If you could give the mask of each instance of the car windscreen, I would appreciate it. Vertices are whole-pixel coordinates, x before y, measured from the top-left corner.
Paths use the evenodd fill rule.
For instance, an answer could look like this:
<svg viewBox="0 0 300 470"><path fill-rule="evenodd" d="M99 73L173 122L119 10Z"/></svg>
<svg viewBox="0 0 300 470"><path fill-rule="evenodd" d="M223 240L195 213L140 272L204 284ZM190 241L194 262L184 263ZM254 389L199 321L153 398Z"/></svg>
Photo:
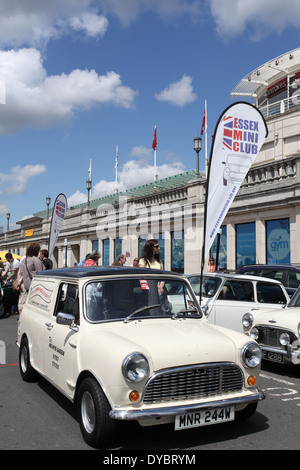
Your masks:
<svg viewBox="0 0 300 470"><path fill-rule="evenodd" d="M202 281L201 297L213 297L217 291L222 281L222 279L218 277L214 277L206 276L204 274ZM188 277L188 279L191 284L195 294L200 297L200 276L192 276Z"/></svg>
<svg viewBox="0 0 300 470"><path fill-rule="evenodd" d="M300 287L295 293L291 299L288 305L288 307L300 307Z"/></svg>
<svg viewBox="0 0 300 470"><path fill-rule="evenodd" d="M125 320L133 318L141 318L168 317L180 314L180 315L197 317L201 316L201 312L196 304L194 296L187 283L183 281L164 278L132 278L100 280L91 281L85 285L85 313L88 320L92 322L96 322L116 320Z"/></svg>

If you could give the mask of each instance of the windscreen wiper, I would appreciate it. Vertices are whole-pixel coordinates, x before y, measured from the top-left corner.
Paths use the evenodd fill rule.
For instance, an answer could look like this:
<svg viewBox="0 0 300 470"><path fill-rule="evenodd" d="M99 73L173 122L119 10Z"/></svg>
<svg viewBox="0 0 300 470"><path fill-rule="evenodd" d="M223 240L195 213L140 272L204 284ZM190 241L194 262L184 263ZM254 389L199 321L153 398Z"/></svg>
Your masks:
<svg viewBox="0 0 300 470"><path fill-rule="evenodd" d="M174 319L178 318L179 317L185 316L186 313L197 312L197 315L195 316L200 316L198 310L195 308L191 308L193 309L183 309L178 312L174 313L171 318Z"/></svg>
<svg viewBox="0 0 300 470"><path fill-rule="evenodd" d="M125 323L127 323L133 316L137 314L153 308L159 307L162 305L158 304L153 304L155 305L145 306L140 308L136 310L126 317L123 321Z"/></svg>

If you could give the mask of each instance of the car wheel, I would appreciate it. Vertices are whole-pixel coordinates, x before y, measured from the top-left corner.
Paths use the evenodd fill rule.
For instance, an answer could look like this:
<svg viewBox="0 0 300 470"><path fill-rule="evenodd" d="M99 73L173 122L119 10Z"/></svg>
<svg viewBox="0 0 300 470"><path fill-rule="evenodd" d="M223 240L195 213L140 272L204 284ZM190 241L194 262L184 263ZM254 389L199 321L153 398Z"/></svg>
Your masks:
<svg viewBox="0 0 300 470"><path fill-rule="evenodd" d="M236 412L236 420L241 421L249 418L255 413L257 406L257 401L256 403L252 403L246 406L243 410L239 411Z"/></svg>
<svg viewBox="0 0 300 470"><path fill-rule="evenodd" d="M116 437L117 423L109 417L110 406L104 394L96 380L90 377L81 382L78 394L77 410L80 428L85 442L92 447L99 448L113 440Z"/></svg>
<svg viewBox="0 0 300 470"><path fill-rule="evenodd" d="M30 360L30 354L28 342L27 338L23 338L21 342L19 354L19 366L21 375L23 380L27 382L32 382L36 380L38 374L35 370L31 365Z"/></svg>

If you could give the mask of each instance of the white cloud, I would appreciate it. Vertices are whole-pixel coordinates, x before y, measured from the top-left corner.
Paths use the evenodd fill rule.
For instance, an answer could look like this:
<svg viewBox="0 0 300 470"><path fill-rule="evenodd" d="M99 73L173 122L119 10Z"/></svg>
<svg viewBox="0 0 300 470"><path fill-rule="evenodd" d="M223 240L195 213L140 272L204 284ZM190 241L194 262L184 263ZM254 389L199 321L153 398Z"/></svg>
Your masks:
<svg viewBox="0 0 300 470"><path fill-rule="evenodd" d="M58 125L64 125L70 122L76 111L84 109L90 109L94 106L102 104L111 104L115 106L126 108L132 107L137 92L123 85L120 76L112 71L100 76L93 70L74 70L69 74L64 74L52 76L48 76L43 64L40 52L34 48L17 50L0 51L0 75L5 84L5 103L2 107L0 117L0 134L13 134L27 127L45 128Z"/></svg>
<svg viewBox="0 0 300 470"><path fill-rule="evenodd" d="M27 190L28 185L31 183L31 179L42 174L46 172L46 167L40 164L34 165L29 165L29 164L22 167L20 166L16 166L10 169L10 171L5 173L0 173L0 194L4 194L9 196L20 193L25 194Z"/></svg>
<svg viewBox="0 0 300 470"><path fill-rule="evenodd" d="M70 196L67 200L68 207L70 207L81 204L87 202L87 194L82 194L78 189L74 194Z"/></svg>
<svg viewBox="0 0 300 470"><path fill-rule="evenodd" d="M37 0L1 0L0 7L0 45L16 47L27 45L38 47L43 46L50 40L59 38L64 34L72 32L73 30L83 32L92 37L101 37L106 32L108 21L103 15L99 14L95 8L95 3L91 0Z"/></svg>
<svg viewBox="0 0 300 470"><path fill-rule="evenodd" d="M273 32L280 33L286 28L292 26L300 28L300 4L299 0L287 0L283 3L277 0L250 0L210 0L211 11L216 23L217 30L220 36L231 38L238 36L249 26L253 32L251 38L257 40Z"/></svg>
<svg viewBox="0 0 300 470"><path fill-rule="evenodd" d="M106 33L108 26L108 20L104 16L100 16L94 13L85 12L79 17L72 17L69 22L72 29L76 31L83 31L90 37L94 38L98 36L102 36Z"/></svg>
<svg viewBox="0 0 300 470"><path fill-rule="evenodd" d="M176 82L172 83L158 94L155 95L155 98L160 101L165 101L177 106L183 106L196 100L197 96L193 91L192 82L192 77L184 75L181 80Z"/></svg>
<svg viewBox="0 0 300 470"><path fill-rule="evenodd" d="M148 158L144 158L139 160L131 160L126 162L118 173L118 188L119 192L145 184L153 182L154 176L154 171L153 162L150 162ZM93 185L92 194L92 199L100 198L114 193L116 186L115 181L102 180ZM181 162L175 162L170 164L163 164L157 167L158 178L161 179L177 174L185 170ZM69 207L86 202L87 200L87 193L82 193L77 191L68 198L68 205Z"/></svg>

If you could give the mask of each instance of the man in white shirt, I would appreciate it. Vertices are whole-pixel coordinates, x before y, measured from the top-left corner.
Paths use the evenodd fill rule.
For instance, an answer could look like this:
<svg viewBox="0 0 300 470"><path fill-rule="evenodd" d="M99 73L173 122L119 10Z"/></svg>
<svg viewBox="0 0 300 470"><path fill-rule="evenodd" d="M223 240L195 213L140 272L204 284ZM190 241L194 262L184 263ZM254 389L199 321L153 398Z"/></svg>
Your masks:
<svg viewBox="0 0 300 470"><path fill-rule="evenodd" d="M4 271L2 274L2 278L6 276L6 281L13 281L17 276L18 270L20 266L20 262L16 259L15 259L11 253L7 253L6 252L5 257L7 261Z"/></svg>

